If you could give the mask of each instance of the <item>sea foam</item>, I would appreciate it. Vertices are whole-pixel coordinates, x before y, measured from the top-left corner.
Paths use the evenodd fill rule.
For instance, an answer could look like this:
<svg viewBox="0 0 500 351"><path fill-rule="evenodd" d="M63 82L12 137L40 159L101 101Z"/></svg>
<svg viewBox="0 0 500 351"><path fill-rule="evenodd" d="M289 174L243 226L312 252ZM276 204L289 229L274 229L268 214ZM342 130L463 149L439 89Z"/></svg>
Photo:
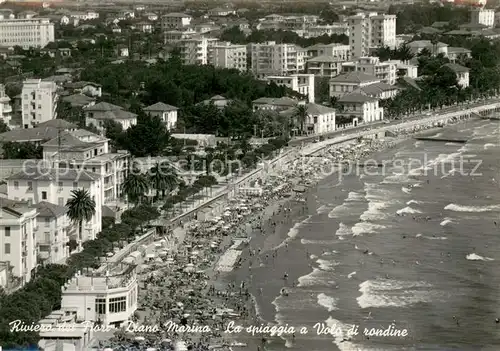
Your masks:
<svg viewBox="0 0 500 351"><path fill-rule="evenodd" d="M317 303L321 306L327 309L328 312L330 312L337 309L337 303L338 299L334 298L323 293L319 293L317 297Z"/></svg>
<svg viewBox="0 0 500 351"><path fill-rule="evenodd" d="M488 257L484 257L476 254L474 253L470 254L469 253L466 257L467 260L476 261L493 261L494 259Z"/></svg>
<svg viewBox="0 0 500 351"><path fill-rule="evenodd" d="M474 213L487 212L500 211L500 205L478 206L467 206L452 204L448 204L444 209L446 210L458 212L476 212Z"/></svg>

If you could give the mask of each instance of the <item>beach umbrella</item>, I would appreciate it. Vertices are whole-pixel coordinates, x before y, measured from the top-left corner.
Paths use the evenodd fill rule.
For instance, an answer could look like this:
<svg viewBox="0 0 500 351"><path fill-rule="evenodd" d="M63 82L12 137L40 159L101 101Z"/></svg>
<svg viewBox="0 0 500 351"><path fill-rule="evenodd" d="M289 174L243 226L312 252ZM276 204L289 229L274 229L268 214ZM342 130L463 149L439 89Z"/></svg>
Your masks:
<svg viewBox="0 0 500 351"><path fill-rule="evenodd" d="M152 253L148 254L146 256L147 259L151 259L155 258L155 255Z"/></svg>
<svg viewBox="0 0 500 351"><path fill-rule="evenodd" d="M112 257L114 254L115 253L109 252L105 255L108 257Z"/></svg>
<svg viewBox="0 0 500 351"><path fill-rule="evenodd" d="M106 348L102 351L115 351L111 348Z"/></svg>
<svg viewBox="0 0 500 351"><path fill-rule="evenodd" d="M150 348L152 347L148 348L147 347L146 351L157 351L157 348Z"/></svg>
<svg viewBox="0 0 500 351"><path fill-rule="evenodd" d="M136 337L133 339L136 341L143 341L146 339L144 337L140 336Z"/></svg>

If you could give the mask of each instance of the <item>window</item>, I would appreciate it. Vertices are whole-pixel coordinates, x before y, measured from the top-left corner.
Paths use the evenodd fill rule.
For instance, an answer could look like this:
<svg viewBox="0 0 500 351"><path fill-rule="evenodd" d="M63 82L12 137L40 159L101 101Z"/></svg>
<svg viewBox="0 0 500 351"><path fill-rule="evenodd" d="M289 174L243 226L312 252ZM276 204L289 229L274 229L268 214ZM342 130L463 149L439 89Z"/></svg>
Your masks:
<svg viewBox="0 0 500 351"><path fill-rule="evenodd" d="M60 206L64 206L64 199L63 197L59 197L58 200L58 205Z"/></svg>
<svg viewBox="0 0 500 351"><path fill-rule="evenodd" d="M10 248L10 243L6 243L5 246L4 250L5 254L10 254L11 246Z"/></svg>
<svg viewBox="0 0 500 351"><path fill-rule="evenodd" d="M33 190L32 183L33 182L27 182L28 190L29 191Z"/></svg>
<svg viewBox="0 0 500 351"><path fill-rule="evenodd" d="M112 313L117 313L126 311L126 298L124 295L123 297L111 298L110 297L109 308L109 312Z"/></svg>
<svg viewBox="0 0 500 351"><path fill-rule="evenodd" d="M96 314L106 314L106 299L104 298L96 298L95 303L95 308Z"/></svg>
<svg viewBox="0 0 500 351"><path fill-rule="evenodd" d="M42 191L42 200L47 200L47 192L46 191Z"/></svg>
<svg viewBox="0 0 500 351"><path fill-rule="evenodd" d="M78 188L78 183L77 182L73 182L73 188L76 189Z"/></svg>
<svg viewBox="0 0 500 351"><path fill-rule="evenodd" d="M45 223L45 227L49 227L50 225L50 218L46 218L44 219Z"/></svg>
<svg viewBox="0 0 500 351"><path fill-rule="evenodd" d="M63 182L59 181L58 184L59 191L60 190L64 189L63 188Z"/></svg>
<svg viewBox="0 0 500 351"><path fill-rule="evenodd" d="M5 235L6 237L10 237L11 229L10 227L5 227Z"/></svg>

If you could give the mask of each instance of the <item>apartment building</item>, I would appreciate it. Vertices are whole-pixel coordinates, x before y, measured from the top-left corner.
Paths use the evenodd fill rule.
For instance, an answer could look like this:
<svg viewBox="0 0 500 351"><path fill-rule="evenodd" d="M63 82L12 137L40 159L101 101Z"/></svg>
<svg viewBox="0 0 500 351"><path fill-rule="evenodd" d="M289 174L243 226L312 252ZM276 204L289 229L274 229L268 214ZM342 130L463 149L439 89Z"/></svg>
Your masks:
<svg viewBox="0 0 500 351"><path fill-rule="evenodd" d="M352 118L354 125L362 122L367 123L378 121L383 119L384 115L384 111L382 107L379 106L379 102L377 98L372 97L359 93L350 93L339 98L338 102L343 108L336 114L339 116Z"/></svg>
<svg viewBox="0 0 500 351"><path fill-rule="evenodd" d="M353 93L356 89L373 84L380 83L379 79L373 76L358 71L354 72L343 73L331 79L329 85L330 97L340 97L347 94Z"/></svg>
<svg viewBox="0 0 500 351"><path fill-rule="evenodd" d="M252 43L248 45L248 49L251 59L251 71L258 77L264 77L270 75L287 76L285 75L297 74L304 71L305 58L307 57L307 51L304 49L294 44L278 44L272 41L261 43Z"/></svg>
<svg viewBox="0 0 500 351"><path fill-rule="evenodd" d="M0 254L1 260L7 262L13 267L12 271L12 275L20 280L20 284L23 285L31 280L33 268L36 268L37 263L36 240L34 231L37 225L37 211L26 202L22 202L3 198L0 198Z"/></svg>
<svg viewBox="0 0 500 351"><path fill-rule="evenodd" d="M313 103L308 103L304 105L307 113L307 116L304 122L304 130L308 135L315 134L321 134L325 133L332 132L336 129L336 114L335 109L331 108L321 105ZM289 109L279 113L292 119L296 113L296 106Z"/></svg>
<svg viewBox="0 0 500 351"><path fill-rule="evenodd" d="M37 219L37 225L35 228L35 233L38 256L41 263L62 263L69 255L69 250L68 243L70 239L78 240L78 234L76 226L70 220L67 215L67 208L64 206L60 206L46 201L42 201L34 206L38 212Z"/></svg>
<svg viewBox="0 0 500 351"><path fill-rule="evenodd" d="M190 39L197 35L197 32L191 29L188 29L184 30L170 30L164 31L164 42L165 44L170 43L176 43L183 40Z"/></svg>
<svg viewBox="0 0 500 351"><path fill-rule="evenodd" d="M456 74L457 82L460 87L466 89L469 85L469 69L466 67L453 63L449 63L444 65L450 69Z"/></svg>
<svg viewBox="0 0 500 351"><path fill-rule="evenodd" d="M136 266L122 263L114 267L106 267L104 271L100 270L95 273L81 274L77 274L69 281L65 285L62 292L61 306L61 310L76 313L77 319L82 320L100 322L105 326L111 326L118 327L124 322L128 320L132 317L137 308L138 296L138 283L137 279Z"/></svg>
<svg viewBox="0 0 500 351"><path fill-rule="evenodd" d="M319 56L307 59L306 64L306 73L321 77L334 77L338 75L342 72L342 64L344 61L337 59L332 56L321 55Z"/></svg>
<svg viewBox="0 0 500 351"><path fill-rule="evenodd" d="M25 166L23 170L7 178L7 197L10 199L26 201L33 206L43 201L63 206L73 197L72 191L79 189L86 189L96 203L96 210L94 215L90 221L83 223L82 232L82 236L77 239L79 243L95 239L97 234L101 231L102 207L102 181L100 176L83 170L50 168L48 163L43 161L31 160L30 164Z"/></svg>
<svg viewBox="0 0 500 351"><path fill-rule="evenodd" d="M57 113L56 111L58 99L56 82L48 81L43 81L40 79L28 79L23 82L21 97L22 115L22 125L24 129L33 128L42 123L57 118Z"/></svg>
<svg viewBox="0 0 500 351"><path fill-rule="evenodd" d="M167 129L170 130L174 129L177 123L178 115L178 108L174 106L166 104L162 102L159 102L154 104L143 109L146 113L152 116L156 116L160 118L165 124Z"/></svg>
<svg viewBox="0 0 500 351"><path fill-rule="evenodd" d="M334 23L329 25L317 25L311 26L307 28L303 31L303 37L308 38L312 38L321 36L326 35L349 35L349 28L347 23Z"/></svg>
<svg viewBox="0 0 500 351"><path fill-rule="evenodd" d="M474 8L470 10L470 23L473 25L483 25L489 28L493 28L495 25L495 13L494 9Z"/></svg>
<svg viewBox="0 0 500 351"><path fill-rule="evenodd" d="M362 13L357 15L348 17L347 21L349 26L349 42L351 49L351 53L353 57L363 57L369 55L371 49L372 50L384 46L388 46L392 48L396 47L396 15L379 15L375 13L367 14Z"/></svg>
<svg viewBox="0 0 500 351"><path fill-rule="evenodd" d="M443 54L444 56L448 56L448 44L443 43L439 42L434 43L429 40L416 40L418 41L413 41L406 44L410 50L412 54L417 55L423 50L427 50L434 55Z"/></svg>
<svg viewBox="0 0 500 351"><path fill-rule="evenodd" d="M215 45L213 48L213 55L212 59L210 63L216 67L232 69L236 69L242 72L247 70L247 45L237 45L226 42L221 44Z"/></svg>
<svg viewBox="0 0 500 351"><path fill-rule="evenodd" d="M101 132L104 132L104 120L112 120L117 123L121 125L123 130L125 130L137 124L137 115L128 111L124 110L121 106L114 105L106 102L101 102L94 105L84 108L85 122L87 126L93 125L95 127Z"/></svg>
<svg viewBox="0 0 500 351"><path fill-rule="evenodd" d="M344 73L351 72L361 72L373 76L377 78L381 81L388 84L392 85L396 83L397 75L397 66L395 63L388 61L384 62L380 62L380 59L377 57L361 57L352 62L342 63L342 70Z"/></svg>
<svg viewBox="0 0 500 351"><path fill-rule="evenodd" d="M350 56L350 45L344 45L336 43L330 44L317 44L310 46L306 48L308 58L322 56L329 56L342 61L347 61Z"/></svg>
<svg viewBox="0 0 500 351"><path fill-rule="evenodd" d="M2 84L0 84L0 119L8 126L10 126L10 123L12 115L12 108L10 104L10 99L8 95L6 94L5 90L5 86Z"/></svg>
<svg viewBox="0 0 500 351"><path fill-rule="evenodd" d="M272 82L278 85L285 86L307 97L307 100L313 104L315 100L315 83L314 74L295 74L290 76L271 76L265 77L269 84Z"/></svg>
<svg viewBox="0 0 500 351"><path fill-rule="evenodd" d="M182 40L179 43L180 54L184 64L205 65L210 63L213 59L214 52L214 48L220 41L216 38L208 38L197 36L189 39Z"/></svg>
<svg viewBox="0 0 500 351"><path fill-rule="evenodd" d="M85 130L77 130L70 132L65 132L43 144L43 156L44 160L49 166L57 169L59 173L65 173L66 171L75 170L79 172L89 173L94 177L99 175L100 181L97 185L100 192L101 205L112 204L118 201L121 194L121 187L126 177L130 156L129 152L119 150L115 153L110 152L109 147L108 139ZM59 200L53 203L61 204Z"/></svg>
<svg viewBox="0 0 500 351"><path fill-rule="evenodd" d="M9 47L20 46L26 49L31 47L42 48L55 40L54 33L54 25L48 18L31 18L29 19L6 19L0 20L0 47Z"/></svg>
<svg viewBox="0 0 500 351"><path fill-rule="evenodd" d="M182 29L187 27L191 24L192 18L191 16L183 13L169 13L161 16L160 23L160 27L162 31L165 31L175 29Z"/></svg>

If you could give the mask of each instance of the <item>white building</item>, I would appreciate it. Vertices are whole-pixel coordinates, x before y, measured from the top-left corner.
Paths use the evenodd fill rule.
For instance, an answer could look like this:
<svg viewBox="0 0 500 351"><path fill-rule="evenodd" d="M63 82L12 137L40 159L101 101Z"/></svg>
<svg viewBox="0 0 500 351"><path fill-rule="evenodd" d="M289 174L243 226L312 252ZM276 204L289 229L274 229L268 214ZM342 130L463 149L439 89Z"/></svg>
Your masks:
<svg viewBox="0 0 500 351"><path fill-rule="evenodd" d="M46 201L42 201L34 206L38 212L37 221L37 225L35 229L36 242L39 259L44 263L60 263L69 256L69 250L68 243L70 238L78 241L78 233L74 224L69 219L67 215L67 208L64 206L60 206Z"/></svg>
<svg viewBox="0 0 500 351"><path fill-rule="evenodd" d="M349 28L347 23L334 23L329 25L319 25L311 26L307 28L303 31L304 33L304 37L308 38L312 38L321 36L326 35L343 35L341 34L348 35L349 33Z"/></svg>
<svg viewBox="0 0 500 351"><path fill-rule="evenodd" d="M0 84L0 119L8 126L10 126L10 124L12 113L12 108L10 104L10 100L9 96L5 93L5 86L2 84Z"/></svg>
<svg viewBox="0 0 500 351"><path fill-rule="evenodd" d="M467 88L469 85L469 69L466 67L457 64L456 64L451 63L443 65L451 69L456 74L457 78L458 85L462 87L463 88Z"/></svg>
<svg viewBox="0 0 500 351"><path fill-rule="evenodd" d="M170 130L174 129L176 125L178 116L178 109L177 107L160 102L159 102L145 108L144 107L144 111L152 116L156 116L160 118L166 125L167 129Z"/></svg>
<svg viewBox="0 0 500 351"><path fill-rule="evenodd" d="M191 37L193 38L186 39L179 42L180 54L184 64L205 65L212 61L214 47L218 44L219 40L217 38Z"/></svg>
<svg viewBox="0 0 500 351"><path fill-rule="evenodd" d="M258 77L262 77L270 75L275 75L284 76L303 72L307 54L306 50L294 44L278 44L272 40L268 42L260 43L252 43L248 46L251 57L251 71Z"/></svg>
<svg viewBox="0 0 500 351"><path fill-rule="evenodd" d="M369 55L371 49L387 46L394 48L396 47L396 15L379 15L374 13L369 15L363 14L359 14L355 16L348 17L349 33L349 42L351 49L351 56L356 57L363 57Z"/></svg>
<svg viewBox="0 0 500 351"><path fill-rule="evenodd" d="M26 201L30 204L35 205L43 201L64 206L73 196L72 191L79 189L86 189L96 204L95 214L90 221L83 223L82 236L78 242L84 242L88 240L94 240L96 236L101 230L102 208L102 179L100 175L88 172L82 169L63 169L51 168L49 162L38 160L26 160L26 166L23 170L7 178L7 197L11 199Z"/></svg>
<svg viewBox="0 0 500 351"><path fill-rule="evenodd" d="M75 313L58 310L59 311L54 311L49 315L37 322L41 329L39 333L40 339L37 345L42 349L48 351L56 351L61 350L66 351L82 351L88 348L93 340L94 330L89 327L89 321L78 321ZM70 328L61 328L60 326L65 324L73 326Z"/></svg>
<svg viewBox="0 0 500 351"><path fill-rule="evenodd" d="M222 43L224 44L219 44L213 47L213 53L212 64L216 67L232 69L236 69L243 72L247 70L247 45L239 45L228 43Z"/></svg>
<svg viewBox="0 0 500 351"><path fill-rule="evenodd" d="M308 58L306 62L306 73L315 75L321 77L334 77L342 72L342 65L343 61L339 60L332 56L321 55L316 57Z"/></svg>
<svg viewBox="0 0 500 351"><path fill-rule="evenodd" d="M37 266L37 258L35 234L34 230L37 225L37 211L26 202L22 202L1 198L0 199L0 256L2 261L7 261L12 268L12 275L20 279L22 284L29 282L32 275L32 270Z"/></svg>
<svg viewBox="0 0 500 351"><path fill-rule="evenodd" d="M129 112L125 110L120 106L115 105L105 102L101 102L92 106L86 107L84 110L86 124L87 126L94 125L99 131L104 132L104 120L112 120L118 123L122 126L123 130L125 130L137 124L137 115L133 113Z"/></svg>
<svg viewBox="0 0 500 351"><path fill-rule="evenodd" d="M44 48L49 43L54 41L54 24L49 21L51 20L44 18L33 18L31 19L8 19L0 20L0 47L9 47L20 46L26 49L32 47Z"/></svg>
<svg viewBox="0 0 500 351"><path fill-rule="evenodd" d="M307 111L307 117L304 123L304 131L308 134L320 134L325 133L332 132L336 129L335 109L331 108L321 105L313 103L306 103L305 107ZM291 118L294 118L294 114L297 112L296 107L280 112L282 114ZM301 122L296 121L297 124Z"/></svg>
<svg viewBox="0 0 500 351"><path fill-rule="evenodd" d="M121 195L121 186L126 176L130 155L128 152L119 150L115 153L110 152L109 148L108 139L85 130L75 130L77 131L65 132L43 144L43 158L49 165L60 168L59 172L64 173L66 169L75 169L78 171L82 170L101 177L102 187L99 183L99 190L101 188L100 203L104 205L116 203Z"/></svg>
<svg viewBox="0 0 500 351"><path fill-rule="evenodd" d="M72 311L76 312L77 318L82 320L95 322L100 321L106 326L118 326L132 317L137 308L138 294L138 285L135 265L119 264L119 266L111 268L105 272L84 274L76 275L62 287L62 294L61 309L65 311Z"/></svg>
<svg viewBox="0 0 500 351"><path fill-rule="evenodd" d="M360 72L350 72L348 73L343 73L337 76L330 79L329 89L330 97L340 97L344 95L349 94L353 92L358 88L366 86L377 83L380 83L380 79L370 75Z"/></svg>
<svg viewBox="0 0 500 351"><path fill-rule="evenodd" d="M484 25L488 27L489 28L493 28L495 25L495 13L494 9L489 9L479 8L481 9L475 8L477 9L471 9L470 14L470 23L474 25Z"/></svg>
<svg viewBox="0 0 500 351"><path fill-rule="evenodd" d="M163 15L160 20L161 30L164 31L172 29L181 29L187 27L191 24L192 16L182 13L168 13L170 14Z"/></svg>
<svg viewBox="0 0 500 351"><path fill-rule="evenodd" d="M317 44L310 46L306 48L307 53L307 57L310 58L321 56L328 56L340 61L346 61L349 59L350 51L350 45L345 45L334 43L331 44Z"/></svg>
<svg viewBox="0 0 500 351"><path fill-rule="evenodd" d="M384 62L380 62L380 59L377 57L361 57L352 62L347 62L342 64L342 72L361 72L373 76L377 78L381 81L386 83L392 85L396 83L397 75L397 68L396 64L389 61Z"/></svg>
<svg viewBox="0 0 500 351"><path fill-rule="evenodd" d="M412 54L417 55L424 49L428 50L433 55L443 54L444 56L448 56L448 44L443 43L441 42L433 43L429 40L420 40L416 41L412 41L407 44Z"/></svg>
<svg viewBox="0 0 500 351"><path fill-rule="evenodd" d="M56 91L57 87L56 83L49 81L43 81L40 79L28 79L23 82L22 92L21 94L22 98L21 102L22 108L22 126L26 129L35 127L41 123L57 118L57 114L56 110L57 106L58 96Z"/></svg>
<svg viewBox="0 0 500 351"><path fill-rule="evenodd" d="M396 78L399 75L414 79L418 78L418 66L416 65L411 64L407 62L404 62L400 60L389 60L388 63L391 63L396 65Z"/></svg>
<svg viewBox="0 0 500 351"><path fill-rule="evenodd" d="M315 99L315 83L314 74L294 74L290 76L269 76L266 78L269 83L273 82L274 83L281 86L285 86L307 97L308 101L314 103Z"/></svg>
<svg viewBox="0 0 500 351"><path fill-rule="evenodd" d="M338 102L343 108L336 114L339 116L349 117L355 119L359 122L369 123L382 120L384 116L383 108L379 107L379 102L377 98L370 97L359 93L350 93L339 98Z"/></svg>

